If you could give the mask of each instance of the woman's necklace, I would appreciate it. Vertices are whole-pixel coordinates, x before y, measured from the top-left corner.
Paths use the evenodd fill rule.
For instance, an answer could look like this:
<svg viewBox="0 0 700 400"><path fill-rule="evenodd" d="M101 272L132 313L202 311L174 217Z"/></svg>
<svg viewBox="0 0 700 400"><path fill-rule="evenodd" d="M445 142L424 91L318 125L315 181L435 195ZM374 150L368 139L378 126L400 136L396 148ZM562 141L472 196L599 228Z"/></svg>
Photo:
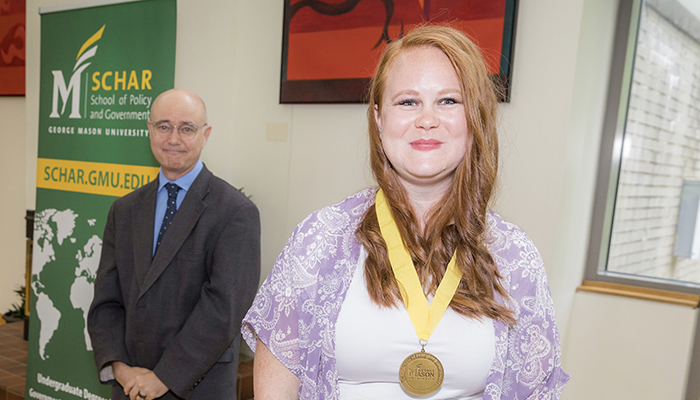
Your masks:
<svg viewBox="0 0 700 400"><path fill-rule="evenodd" d="M382 235L387 245L389 260L398 283L401 295L418 337L421 351L411 354L404 360L399 369L399 377L402 387L411 394L417 396L426 396L438 390L442 384L444 377L444 369L439 359L425 350L429 338L437 326L453 297L461 280L462 273L457 269L455 255L451 258L443 278L439 285L432 302L429 306L414 265L409 253L405 247L382 190L380 189L376 195L375 208Z"/></svg>

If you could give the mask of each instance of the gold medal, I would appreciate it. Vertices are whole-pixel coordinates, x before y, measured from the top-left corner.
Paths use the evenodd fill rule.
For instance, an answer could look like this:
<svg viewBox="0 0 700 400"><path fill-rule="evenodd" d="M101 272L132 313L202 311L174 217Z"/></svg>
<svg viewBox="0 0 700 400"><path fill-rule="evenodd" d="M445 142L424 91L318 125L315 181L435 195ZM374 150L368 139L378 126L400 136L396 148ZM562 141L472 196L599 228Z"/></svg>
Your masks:
<svg viewBox="0 0 700 400"><path fill-rule="evenodd" d="M430 395L439 389L442 384L444 377L444 370L442 365L438 358L431 354L423 351L409 355L403 362L399 370L399 377L402 387L410 394L421 397Z"/></svg>

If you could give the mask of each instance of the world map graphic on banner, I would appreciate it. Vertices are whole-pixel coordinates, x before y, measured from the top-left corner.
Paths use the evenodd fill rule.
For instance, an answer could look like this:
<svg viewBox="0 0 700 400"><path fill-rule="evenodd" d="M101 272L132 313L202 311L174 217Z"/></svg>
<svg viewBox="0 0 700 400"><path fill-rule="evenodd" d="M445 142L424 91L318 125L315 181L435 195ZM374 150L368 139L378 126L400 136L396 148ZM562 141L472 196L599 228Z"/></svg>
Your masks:
<svg viewBox="0 0 700 400"><path fill-rule="evenodd" d="M102 246L102 239L94 234L84 238L81 234L80 223L92 228L97 220L82 218L71 209L60 210L47 209L38 213L35 218L34 235L35 240L33 257L35 261L32 279L32 289L35 296L36 315L41 325L39 333L39 355L44 361L51 356L46 349L55 333L61 326L61 317L67 311L78 310L82 312L84 322L83 333L86 351L93 350L87 328L87 316L93 297L93 287L97 272ZM41 279L45 272L57 268L74 268L74 278L67 288L49 291ZM73 306L71 310L61 309L67 304ZM55 297L68 295L68 299ZM63 251L65 246L70 251Z"/></svg>

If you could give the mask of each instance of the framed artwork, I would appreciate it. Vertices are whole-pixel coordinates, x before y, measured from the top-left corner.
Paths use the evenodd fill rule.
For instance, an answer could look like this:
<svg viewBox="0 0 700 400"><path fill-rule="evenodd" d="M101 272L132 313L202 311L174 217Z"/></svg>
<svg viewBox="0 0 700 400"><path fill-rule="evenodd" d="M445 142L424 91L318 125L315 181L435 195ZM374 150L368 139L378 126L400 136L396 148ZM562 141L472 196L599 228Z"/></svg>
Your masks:
<svg viewBox="0 0 700 400"><path fill-rule="evenodd" d="M463 0L285 0L280 98L280 103L365 103L368 84L382 51L388 42L401 36L413 28L426 22L449 25L462 31L480 46L492 78L504 89L501 101L508 101L509 97L515 25L517 9L517 0L468 1Z"/></svg>
<svg viewBox="0 0 700 400"><path fill-rule="evenodd" d="M25 67L26 19L26 0L0 0L0 95L25 95Z"/></svg>

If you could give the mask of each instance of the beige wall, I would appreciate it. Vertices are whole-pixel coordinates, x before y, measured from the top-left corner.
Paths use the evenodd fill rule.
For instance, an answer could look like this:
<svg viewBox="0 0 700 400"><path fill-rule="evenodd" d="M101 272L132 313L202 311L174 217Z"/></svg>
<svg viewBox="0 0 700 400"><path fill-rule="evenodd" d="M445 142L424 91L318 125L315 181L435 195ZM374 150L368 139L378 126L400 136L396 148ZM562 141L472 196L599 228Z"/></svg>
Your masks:
<svg viewBox="0 0 700 400"><path fill-rule="evenodd" d="M602 335L618 335L628 331L606 329L606 319L589 319L601 309L615 304L619 313L654 311L656 304L620 302L614 298L599 296L597 301L582 302L573 294L582 277L608 71L617 2L606 0L537 0L520 2L516 39L512 101L501 106L502 166L500 195L495 208L508 219L522 226L538 245L546 263L564 347L572 356L565 356L564 363L582 377L596 365L576 363L587 356L617 358L623 372L646 367L635 359L626 359L628 352L595 346L595 341L583 342L579 335L582 324ZM295 224L313 210L338 201L371 182L367 165L364 105L278 105L282 24L281 0L211 0L205 1L179 0L176 85L194 90L207 100L210 123L215 129L202 157L214 172L245 191L261 209L263 228L263 277L271 270L274 261ZM18 183L17 201L33 209L38 105L39 16L35 12L39 6L71 4L76 0L27 0L28 54L24 182ZM563 398L596 398L595 393L607 390L604 382L594 382L589 386L575 385L577 376ZM693 316L683 312L669 314L666 323L688 334ZM686 342L663 341L660 355L688 353ZM267 139L268 124L287 129L286 139L279 141ZM652 321L638 320L630 329L645 330ZM670 368L649 379L668 382ZM5 104L0 102L0 112L5 113Z"/></svg>
<svg viewBox="0 0 700 400"><path fill-rule="evenodd" d="M25 268L25 213L24 188L26 180L25 171L25 97L0 97L0 121L2 121L0 131L0 191L0 314L5 313L13 303L19 303L20 299L12 292L18 285L24 284Z"/></svg>
<svg viewBox="0 0 700 400"><path fill-rule="evenodd" d="M283 10L279 1L234 1L208 1L210 12L201 12L200 2L178 1L178 32L176 86L186 87L200 94L207 102L210 122L213 127L212 135L202 158L214 172L238 187L243 187L261 210L263 237L263 276L269 273L276 257L295 225L308 214L316 209L339 201L348 195L368 185L369 180L365 179L364 105L278 105ZM267 124L282 124L287 126L287 138L283 141L266 140Z"/></svg>
<svg viewBox="0 0 700 400"><path fill-rule="evenodd" d="M647 400L684 400L687 370L690 363L688 349L692 347L693 336L698 310L687 307L620 297L606 296L590 293L576 293L568 341L563 357L569 373L574 377L565 391L565 400L617 400L624 399Z"/></svg>

